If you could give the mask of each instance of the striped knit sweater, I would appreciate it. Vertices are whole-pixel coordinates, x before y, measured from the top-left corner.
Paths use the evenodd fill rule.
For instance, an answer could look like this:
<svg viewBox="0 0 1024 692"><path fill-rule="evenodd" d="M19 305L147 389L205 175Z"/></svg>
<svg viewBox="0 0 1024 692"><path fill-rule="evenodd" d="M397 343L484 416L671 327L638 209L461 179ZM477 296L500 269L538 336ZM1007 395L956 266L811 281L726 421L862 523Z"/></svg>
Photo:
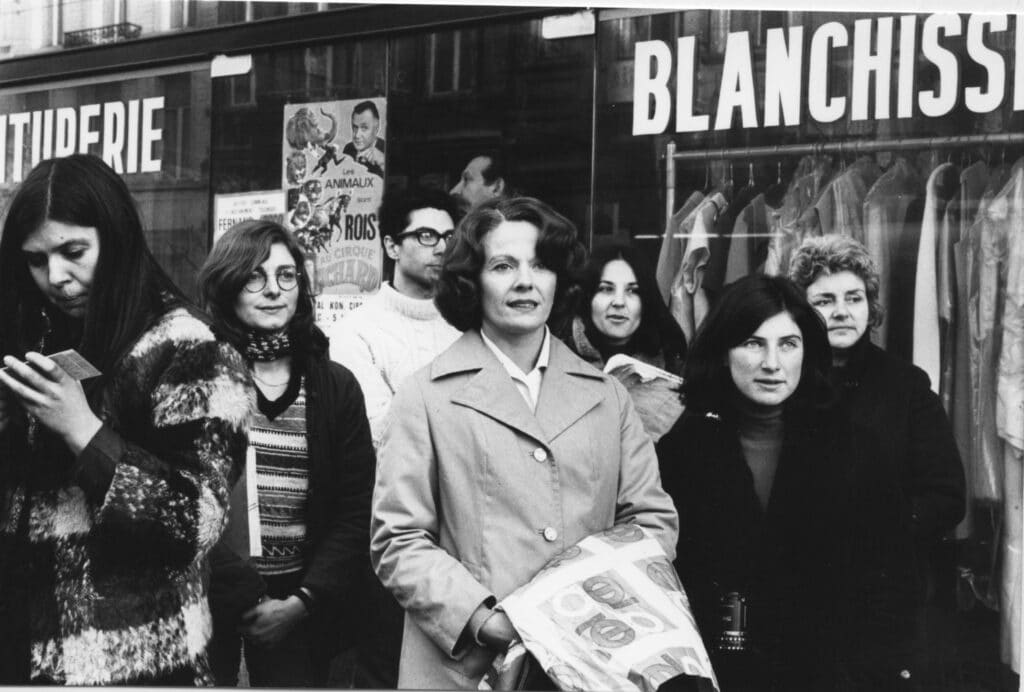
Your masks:
<svg viewBox="0 0 1024 692"><path fill-rule="evenodd" d="M247 422L254 393L243 360L232 348L216 341L208 326L181 307L168 312L146 331L118 364L102 394L102 428L59 482L35 482L31 498L27 538L14 536L26 488L16 488L0 516L0 533L29 557L24 571L31 636L31 678L72 685L173 681L176 685L211 683L205 651L212 629L203 576L204 556L222 532L229 491L229 475L234 479L244 462Z"/></svg>

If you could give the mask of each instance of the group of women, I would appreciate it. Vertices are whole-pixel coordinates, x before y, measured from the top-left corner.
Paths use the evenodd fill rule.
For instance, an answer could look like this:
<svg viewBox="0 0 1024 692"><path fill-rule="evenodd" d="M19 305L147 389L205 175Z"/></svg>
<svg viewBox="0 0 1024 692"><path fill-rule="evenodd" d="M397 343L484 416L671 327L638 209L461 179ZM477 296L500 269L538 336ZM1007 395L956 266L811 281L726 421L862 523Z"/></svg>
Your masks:
<svg viewBox="0 0 1024 692"><path fill-rule="evenodd" d="M963 473L945 414L922 372L870 344L871 327L880 323L877 275L863 247L843 238L815 239L795 253L790 278L750 275L723 290L690 345L662 302L651 270L636 250L614 244L587 256L571 221L531 197L493 200L467 213L446 253L435 302L463 337L398 389L376 465L360 389L349 371L328 360L300 250L289 233L270 221L241 223L218 240L198 277L205 313L191 307L150 256L131 197L122 180L95 157L77 156L40 163L14 195L0 241L0 353L0 552L0 682L235 684L243 647L251 685L324 686L337 649L359 643L374 623L352 615L366 588L369 565L406 612L398 685L419 688L475 688L494 656L517 635L498 603L559 553L589 535L626 522L646 528L676 564L723 690L912 689L921 683L920 613L927 591L926 549L963 515ZM599 368L619 352L682 376L683 415L655 447L623 385ZM101 371L94 379L76 380L46 355L73 347Z"/></svg>

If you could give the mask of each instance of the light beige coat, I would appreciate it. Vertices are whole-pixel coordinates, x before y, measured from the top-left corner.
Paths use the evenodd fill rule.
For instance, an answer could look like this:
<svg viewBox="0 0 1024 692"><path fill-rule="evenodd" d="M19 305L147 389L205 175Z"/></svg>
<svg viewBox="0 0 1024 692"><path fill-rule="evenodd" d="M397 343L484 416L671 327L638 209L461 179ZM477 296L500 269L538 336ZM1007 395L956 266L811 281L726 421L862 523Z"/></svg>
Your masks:
<svg viewBox="0 0 1024 692"><path fill-rule="evenodd" d="M461 637L474 609L491 598L501 599L526 582L553 556L586 536L620 523L635 522L653 531L671 559L675 552L679 522L673 502L661 487L655 451L625 390L618 382L585 363L553 336L536 412L532 413L504 368L483 343L478 331L470 330L431 363L398 388L383 441L373 502L371 557L378 576L406 610L399 683L402 688L475 688L494 654Z"/></svg>

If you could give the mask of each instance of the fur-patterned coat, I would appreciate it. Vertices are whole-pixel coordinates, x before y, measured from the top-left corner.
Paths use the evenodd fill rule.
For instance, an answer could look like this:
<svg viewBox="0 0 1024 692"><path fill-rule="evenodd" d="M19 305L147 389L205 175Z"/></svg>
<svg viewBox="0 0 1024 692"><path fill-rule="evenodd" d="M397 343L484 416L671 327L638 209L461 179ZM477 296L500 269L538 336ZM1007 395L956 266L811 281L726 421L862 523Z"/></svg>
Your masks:
<svg viewBox="0 0 1024 692"><path fill-rule="evenodd" d="M56 466L38 453L39 445L21 445L28 462L29 514L22 519L26 487L0 488L0 541L24 562L1 599L21 598L31 647L31 680L68 685L161 683L179 685L211 683L205 652L212 628L203 574L205 555L223 531L230 485L244 462L252 388L243 360L235 350L216 339L206 324L183 308L174 308L157 319L118 363L100 394L99 415L104 425L81 454L68 465ZM50 465L50 474L36 471Z"/></svg>

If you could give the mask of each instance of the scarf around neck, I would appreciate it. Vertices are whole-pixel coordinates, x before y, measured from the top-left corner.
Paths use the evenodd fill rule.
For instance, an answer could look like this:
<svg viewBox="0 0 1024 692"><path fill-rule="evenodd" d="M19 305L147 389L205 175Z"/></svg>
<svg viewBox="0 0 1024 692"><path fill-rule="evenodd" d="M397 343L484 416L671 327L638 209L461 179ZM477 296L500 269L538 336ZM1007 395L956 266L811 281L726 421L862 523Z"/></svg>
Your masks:
<svg viewBox="0 0 1024 692"><path fill-rule="evenodd" d="M271 362L290 355L292 351L289 334L286 330L274 332L262 332L253 330L247 333L245 349L245 357L249 360L255 362Z"/></svg>

